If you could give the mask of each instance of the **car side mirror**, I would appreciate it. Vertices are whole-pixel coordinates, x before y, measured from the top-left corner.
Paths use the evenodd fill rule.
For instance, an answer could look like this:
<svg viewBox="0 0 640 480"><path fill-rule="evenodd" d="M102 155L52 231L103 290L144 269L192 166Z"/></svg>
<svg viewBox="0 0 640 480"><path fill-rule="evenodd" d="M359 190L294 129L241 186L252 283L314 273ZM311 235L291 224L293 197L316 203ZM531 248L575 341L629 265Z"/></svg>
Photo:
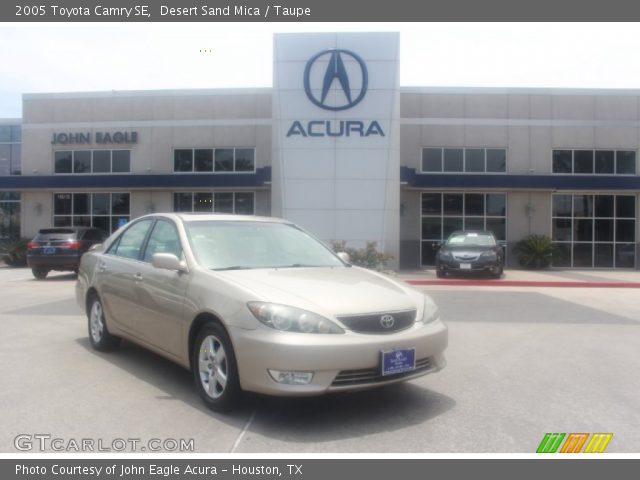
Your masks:
<svg viewBox="0 0 640 480"><path fill-rule="evenodd" d="M100 250L102 248L103 244L101 243L97 243L92 245L88 248L88 252Z"/></svg>
<svg viewBox="0 0 640 480"><path fill-rule="evenodd" d="M185 272L185 274L188 270L186 264L182 261L175 255L171 253L155 253L152 257L152 265L156 268L170 270L170 271Z"/></svg>
<svg viewBox="0 0 640 480"><path fill-rule="evenodd" d="M337 255L342 261L349 265L351 264L350 257L348 253L344 252L338 252Z"/></svg>

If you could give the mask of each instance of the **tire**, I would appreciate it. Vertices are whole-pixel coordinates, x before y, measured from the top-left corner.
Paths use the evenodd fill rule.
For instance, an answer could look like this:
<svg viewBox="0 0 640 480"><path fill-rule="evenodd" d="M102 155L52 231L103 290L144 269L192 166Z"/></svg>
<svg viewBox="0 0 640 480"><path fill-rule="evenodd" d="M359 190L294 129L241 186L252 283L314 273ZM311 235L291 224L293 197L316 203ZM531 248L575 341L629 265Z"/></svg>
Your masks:
<svg viewBox="0 0 640 480"><path fill-rule="evenodd" d="M237 405L241 395L237 365L234 350L226 330L219 323L211 322L204 325L198 333L192 354L192 368L196 387L207 406L211 409L217 411L227 411Z"/></svg>
<svg viewBox="0 0 640 480"><path fill-rule="evenodd" d="M39 280L44 280L47 276L49 272L49 270L41 268L32 268L32 273L35 278Z"/></svg>
<svg viewBox="0 0 640 480"><path fill-rule="evenodd" d="M102 303L98 296L94 294L89 303L89 307L87 311L88 325L88 333L91 344L94 349L100 351L107 351L115 349L120 344L120 338L110 334L107 328Z"/></svg>

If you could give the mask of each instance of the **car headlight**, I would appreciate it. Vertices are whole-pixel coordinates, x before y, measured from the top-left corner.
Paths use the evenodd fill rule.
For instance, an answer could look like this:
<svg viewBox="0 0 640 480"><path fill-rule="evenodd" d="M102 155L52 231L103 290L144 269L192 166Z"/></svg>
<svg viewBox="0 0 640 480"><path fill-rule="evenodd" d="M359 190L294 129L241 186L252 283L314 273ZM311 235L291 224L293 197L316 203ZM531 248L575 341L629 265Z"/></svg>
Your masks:
<svg viewBox="0 0 640 480"><path fill-rule="evenodd" d="M252 314L261 322L266 325L277 330L291 332L325 334L337 334L344 333L344 330L330 320L314 313L294 307L263 302L249 302L247 305Z"/></svg>
<svg viewBox="0 0 640 480"><path fill-rule="evenodd" d="M485 251L479 256L482 258L496 258L496 253L492 251Z"/></svg>
<svg viewBox="0 0 640 480"><path fill-rule="evenodd" d="M428 323L433 321L438 318L439 314L438 308L434 301L429 297L425 295L424 298L424 304L422 320L423 323Z"/></svg>
<svg viewBox="0 0 640 480"><path fill-rule="evenodd" d="M441 258L446 259L452 258L452 254L450 251L446 251L442 252L442 250L439 254Z"/></svg>

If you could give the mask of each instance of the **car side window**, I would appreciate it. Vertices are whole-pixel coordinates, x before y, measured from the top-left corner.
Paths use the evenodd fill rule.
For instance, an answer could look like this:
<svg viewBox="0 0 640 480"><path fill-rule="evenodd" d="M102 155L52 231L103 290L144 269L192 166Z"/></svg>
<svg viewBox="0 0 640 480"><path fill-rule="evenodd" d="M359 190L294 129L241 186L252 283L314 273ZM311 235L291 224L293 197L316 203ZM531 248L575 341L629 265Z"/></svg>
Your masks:
<svg viewBox="0 0 640 480"><path fill-rule="evenodd" d="M114 247L110 249L108 253L125 258L138 259L145 238L153 220L141 220L129 227L120 237Z"/></svg>
<svg viewBox="0 0 640 480"><path fill-rule="evenodd" d="M143 261L151 263L154 253L170 253L175 255L179 258L181 258L182 250L179 236L176 228L171 222L160 220L155 224L148 240L143 259Z"/></svg>

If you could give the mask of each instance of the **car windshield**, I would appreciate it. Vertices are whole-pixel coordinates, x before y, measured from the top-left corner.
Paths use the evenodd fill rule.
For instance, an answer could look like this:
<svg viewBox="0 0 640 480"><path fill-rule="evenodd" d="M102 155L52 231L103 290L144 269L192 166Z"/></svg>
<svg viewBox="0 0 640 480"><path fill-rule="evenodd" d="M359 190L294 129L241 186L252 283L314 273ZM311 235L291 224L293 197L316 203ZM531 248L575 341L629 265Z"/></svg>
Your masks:
<svg viewBox="0 0 640 480"><path fill-rule="evenodd" d="M195 221L186 223L186 229L192 249L199 263L206 268L217 270L268 268L324 267L335 267L344 265L325 245L292 225L272 222L234 221Z"/></svg>
<svg viewBox="0 0 640 480"><path fill-rule="evenodd" d="M448 246L471 246L492 247L496 245L495 239L492 235L479 233L464 233L462 234L454 234L449 237L446 244Z"/></svg>

